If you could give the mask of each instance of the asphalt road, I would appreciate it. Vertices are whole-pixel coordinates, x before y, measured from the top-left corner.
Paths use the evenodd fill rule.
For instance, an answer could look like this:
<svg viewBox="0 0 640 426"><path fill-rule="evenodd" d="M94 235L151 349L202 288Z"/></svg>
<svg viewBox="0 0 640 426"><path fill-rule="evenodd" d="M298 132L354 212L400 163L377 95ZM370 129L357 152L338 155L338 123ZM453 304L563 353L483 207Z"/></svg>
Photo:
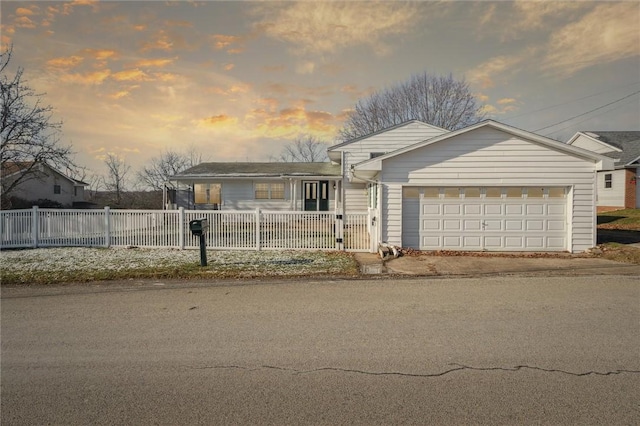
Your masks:
<svg viewBox="0 0 640 426"><path fill-rule="evenodd" d="M640 277L596 276L592 277L445 279L244 283L214 286L147 282L130 286L74 287L59 289L3 289L1 307L1 420L3 425L40 424L579 424L640 424Z"/></svg>

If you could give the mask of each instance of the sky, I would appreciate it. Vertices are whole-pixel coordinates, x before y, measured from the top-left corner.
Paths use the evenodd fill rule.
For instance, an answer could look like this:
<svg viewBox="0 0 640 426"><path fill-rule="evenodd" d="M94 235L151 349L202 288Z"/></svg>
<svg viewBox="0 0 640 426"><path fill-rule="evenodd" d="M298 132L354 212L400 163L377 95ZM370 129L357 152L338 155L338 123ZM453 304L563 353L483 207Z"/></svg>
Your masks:
<svg viewBox="0 0 640 426"><path fill-rule="evenodd" d="M103 160L108 153L118 155L136 171L166 150L199 152L206 161L267 161L295 138L307 134L334 144L344 120L359 99L423 72L466 80L489 118L566 142L578 130L640 130L640 2L559 2L531 1L375 2L112 1L1 1L1 45L13 44L11 71L22 66L26 80L55 110L54 119L63 120L62 141L73 146L78 164L97 174L106 173Z"/></svg>

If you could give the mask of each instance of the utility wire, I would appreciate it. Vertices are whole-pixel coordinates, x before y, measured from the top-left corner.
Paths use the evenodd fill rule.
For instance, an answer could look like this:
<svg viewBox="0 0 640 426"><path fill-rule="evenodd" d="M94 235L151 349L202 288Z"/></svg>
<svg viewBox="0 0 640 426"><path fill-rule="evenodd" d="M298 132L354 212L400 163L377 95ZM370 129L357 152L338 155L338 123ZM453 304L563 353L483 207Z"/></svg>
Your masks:
<svg viewBox="0 0 640 426"><path fill-rule="evenodd" d="M548 136L557 133L575 126L578 124L592 119L594 117L588 117L586 118L578 121L568 126L563 127L554 131L548 133L544 133ZM628 104L622 104L608 110L596 115L596 116L608 114L622 107L624 107Z"/></svg>
<svg viewBox="0 0 640 426"><path fill-rule="evenodd" d="M606 93L611 93L612 90L635 85L640 84L640 80L636 82L630 83L611 88L611 89L603 91L588 95L565 102L549 106L546 106L532 111L528 111L513 115L503 117L503 120L507 120L542 111L554 108L565 105L582 100L586 99Z"/></svg>
<svg viewBox="0 0 640 426"><path fill-rule="evenodd" d="M636 91L624 97L611 102L583 113L567 119L561 121L548 126L547 126L534 130L534 132L538 132L545 129L556 126L556 125L564 123L574 119L585 115L601 109L621 101L635 95L640 94L640 91Z"/></svg>

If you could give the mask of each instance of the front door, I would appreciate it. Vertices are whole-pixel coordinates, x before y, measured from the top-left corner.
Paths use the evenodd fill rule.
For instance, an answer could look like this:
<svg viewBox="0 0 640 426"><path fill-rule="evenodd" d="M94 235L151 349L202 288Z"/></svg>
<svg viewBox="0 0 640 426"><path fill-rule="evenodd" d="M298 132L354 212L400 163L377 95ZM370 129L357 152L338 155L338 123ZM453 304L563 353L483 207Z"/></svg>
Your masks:
<svg viewBox="0 0 640 426"><path fill-rule="evenodd" d="M303 185L303 191L304 211L329 211L329 181L305 181Z"/></svg>

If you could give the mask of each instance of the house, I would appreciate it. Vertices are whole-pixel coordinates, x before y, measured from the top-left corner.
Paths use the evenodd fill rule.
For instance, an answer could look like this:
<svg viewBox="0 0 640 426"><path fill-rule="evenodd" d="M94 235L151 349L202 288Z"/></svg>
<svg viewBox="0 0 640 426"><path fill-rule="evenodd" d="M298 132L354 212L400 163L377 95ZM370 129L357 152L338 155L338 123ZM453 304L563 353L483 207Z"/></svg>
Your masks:
<svg viewBox="0 0 640 426"><path fill-rule="evenodd" d="M320 211L334 211L337 207L335 202L339 197L339 187L342 177L340 166L332 163L278 163L274 162L264 163L245 162L235 163L217 163L202 163L173 176L170 181L170 186L165 192L165 207L171 209L179 207L195 210L243 210L260 208L267 210Z"/></svg>
<svg viewBox="0 0 640 426"><path fill-rule="evenodd" d="M640 171L640 131L582 131L576 133L567 143L571 145L585 149L613 158L615 162L615 170L598 171L597 180L597 211L605 211L629 208L640 208L640 186L637 181Z"/></svg>
<svg viewBox="0 0 640 426"><path fill-rule="evenodd" d="M231 209L281 209L315 211L330 210L340 214L373 209L376 213L369 229L374 241L424 250L559 251L581 252L596 245L595 171L613 169L613 160L609 157L489 120L455 131L450 131L414 120L328 148L331 163L204 163L172 177L175 194L166 196L171 206Z"/></svg>
<svg viewBox="0 0 640 426"><path fill-rule="evenodd" d="M40 162L6 162L2 168L2 179L3 193L6 188L10 188L14 182L22 176L26 175L14 188L9 190L6 198L20 199L22 202L33 203L44 200L51 201L64 207L71 207L75 204L84 202L84 191L87 183L72 178L57 170L48 164Z"/></svg>

